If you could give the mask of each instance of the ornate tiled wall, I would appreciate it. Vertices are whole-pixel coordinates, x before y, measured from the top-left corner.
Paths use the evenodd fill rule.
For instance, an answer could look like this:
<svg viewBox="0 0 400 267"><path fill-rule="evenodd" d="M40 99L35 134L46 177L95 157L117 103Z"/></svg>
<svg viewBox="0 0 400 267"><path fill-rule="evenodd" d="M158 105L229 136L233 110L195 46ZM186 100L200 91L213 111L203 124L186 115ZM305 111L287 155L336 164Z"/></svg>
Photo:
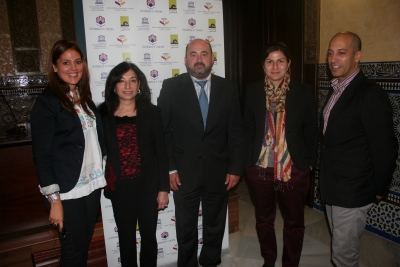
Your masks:
<svg viewBox="0 0 400 267"><path fill-rule="evenodd" d="M368 216L366 229L395 242L400 244L400 158L397 162L397 167L393 175L393 179L390 188L390 192L386 200L379 203L379 205L374 205ZM365 75L379 84L385 89L389 96L393 109L393 120L395 133L400 143L400 62L375 62L371 63L361 63L361 68ZM326 98L330 84L329 69L326 64L320 64L319 69L318 111L318 116L321 116L321 109L326 100ZM324 204L319 191L319 174L317 169L316 174L316 178L314 190L314 207L320 210L324 210Z"/></svg>
<svg viewBox="0 0 400 267"><path fill-rule="evenodd" d="M0 52L1 50L0 59L0 76L9 75L14 75L15 72L13 62L13 57L11 40L10 31L8 20L8 13L7 9L6 0L0 0L0 8L1 12L0 19Z"/></svg>
<svg viewBox="0 0 400 267"><path fill-rule="evenodd" d="M48 83L47 76L6 76L0 77L0 136L5 135L5 131L14 127L16 123L19 124L30 122L30 113L37 95L42 92Z"/></svg>

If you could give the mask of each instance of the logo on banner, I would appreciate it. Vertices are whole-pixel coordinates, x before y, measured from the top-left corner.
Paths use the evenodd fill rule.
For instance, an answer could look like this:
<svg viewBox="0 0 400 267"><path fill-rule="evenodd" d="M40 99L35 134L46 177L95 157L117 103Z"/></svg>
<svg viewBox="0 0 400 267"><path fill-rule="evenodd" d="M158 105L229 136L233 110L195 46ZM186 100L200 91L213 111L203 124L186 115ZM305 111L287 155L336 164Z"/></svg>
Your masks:
<svg viewBox="0 0 400 267"><path fill-rule="evenodd" d="M189 42L194 41L192 40L196 39L196 36L192 36L194 35L190 36L189 37Z"/></svg>
<svg viewBox="0 0 400 267"><path fill-rule="evenodd" d="M101 27L103 27L105 24L105 17L101 16L97 16L99 17L96 17L96 24Z"/></svg>
<svg viewBox="0 0 400 267"><path fill-rule="evenodd" d="M97 5L103 4L103 0L96 0L95 3Z"/></svg>
<svg viewBox="0 0 400 267"><path fill-rule="evenodd" d="M167 26L165 25L169 24L169 22L167 18L161 18L159 22L161 23L159 24L162 24L163 26Z"/></svg>
<svg viewBox="0 0 400 267"><path fill-rule="evenodd" d="M154 34L150 34L152 35L148 36L149 43L153 45L157 43L157 38Z"/></svg>
<svg viewBox="0 0 400 267"><path fill-rule="evenodd" d="M122 60L129 63L131 62L131 53L129 52L123 52L122 55Z"/></svg>
<svg viewBox="0 0 400 267"><path fill-rule="evenodd" d="M118 257L118 262L121 263L121 259L122 258Z"/></svg>
<svg viewBox="0 0 400 267"><path fill-rule="evenodd" d="M129 16L120 16L120 22L121 30L124 31L129 30Z"/></svg>
<svg viewBox="0 0 400 267"><path fill-rule="evenodd" d="M203 238L200 238L198 241L199 246L203 245Z"/></svg>
<svg viewBox="0 0 400 267"><path fill-rule="evenodd" d="M114 232L117 233L118 232L118 228L116 227L114 227Z"/></svg>
<svg viewBox="0 0 400 267"><path fill-rule="evenodd" d="M175 222L176 221L175 216L172 216L171 219L171 221ZM179 71L179 70L178 69L178 71Z"/></svg>
<svg viewBox="0 0 400 267"><path fill-rule="evenodd" d="M162 240L167 240L169 236L169 234L166 230L165 232L161 233L161 236Z"/></svg>
<svg viewBox="0 0 400 267"><path fill-rule="evenodd" d="M196 25L196 20L192 18L191 17L188 21L189 27L194 28Z"/></svg>
<svg viewBox="0 0 400 267"><path fill-rule="evenodd" d="M121 0L117 0L116 2L115 0L115 4L121 7L121 6L125 4L125 1Z"/></svg>
<svg viewBox="0 0 400 267"><path fill-rule="evenodd" d="M178 244L176 244L173 246L173 250L178 250Z"/></svg>
<svg viewBox="0 0 400 267"><path fill-rule="evenodd" d="M176 0L169 0L169 9L170 11L175 10L177 9L177 5Z"/></svg>
<svg viewBox="0 0 400 267"><path fill-rule="evenodd" d="M161 57L163 59L166 61L167 61L172 57L168 54L170 53L163 53Z"/></svg>
<svg viewBox="0 0 400 267"><path fill-rule="evenodd" d="M149 9L153 9L155 6L155 0L147 0L147 6Z"/></svg>
<svg viewBox="0 0 400 267"><path fill-rule="evenodd" d="M217 65L217 52L212 52L212 53L214 57L214 65Z"/></svg>
<svg viewBox="0 0 400 267"><path fill-rule="evenodd" d="M157 225L156 229L158 230L162 229L162 223L161 219L157 219Z"/></svg>
<svg viewBox="0 0 400 267"><path fill-rule="evenodd" d="M211 36L207 36L205 40L206 41L209 43L212 43L214 40L215 39Z"/></svg>
<svg viewBox="0 0 400 267"><path fill-rule="evenodd" d="M141 238L136 238L136 244L138 248L140 248L141 242Z"/></svg>
<svg viewBox="0 0 400 267"><path fill-rule="evenodd" d="M107 63L108 59L108 56L104 53L103 53L99 55L99 59L100 63L104 64Z"/></svg>
<svg viewBox="0 0 400 267"><path fill-rule="evenodd" d="M98 37L98 41L99 43L106 42L106 39L104 35L99 35Z"/></svg>
<svg viewBox="0 0 400 267"><path fill-rule="evenodd" d="M180 75L180 70L178 69L172 69L172 76L170 77L176 77ZM174 221L175 223L175 217L174 215L171 219L171 221Z"/></svg>
<svg viewBox="0 0 400 267"><path fill-rule="evenodd" d="M151 78L154 80L156 80L158 78L158 74L159 75L157 70L152 70L150 73Z"/></svg>
<svg viewBox="0 0 400 267"><path fill-rule="evenodd" d="M144 53L144 59L143 57L144 61L151 61L151 57L150 53Z"/></svg>
<svg viewBox="0 0 400 267"><path fill-rule="evenodd" d="M214 29L215 31L216 27L216 19L208 19L208 25L209 29Z"/></svg>
<svg viewBox="0 0 400 267"><path fill-rule="evenodd" d="M142 25L145 25L149 24L148 18L147 17L143 17L142 20Z"/></svg>
<svg viewBox="0 0 400 267"><path fill-rule="evenodd" d="M198 215L198 219L199 221L202 220L202 210L199 210Z"/></svg>
<svg viewBox="0 0 400 267"><path fill-rule="evenodd" d="M102 72L101 75L100 79L107 79L108 75L108 73L106 72Z"/></svg>
<svg viewBox="0 0 400 267"><path fill-rule="evenodd" d="M213 7L213 5L211 3L207 2L204 6L207 10L211 10Z"/></svg>
<svg viewBox="0 0 400 267"><path fill-rule="evenodd" d="M198 230L202 230L203 228L202 224L199 224L198 226Z"/></svg>
<svg viewBox="0 0 400 267"><path fill-rule="evenodd" d="M122 43L122 44L128 40L126 36L124 35L119 35L117 39L118 42Z"/></svg>
<svg viewBox="0 0 400 267"><path fill-rule="evenodd" d="M194 9L195 7L195 3L193 1L189 1L188 4L188 8L190 9Z"/></svg>
<svg viewBox="0 0 400 267"><path fill-rule="evenodd" d="M174 45L177 45L179 43L178 40L178 34L171 34L170 37L170 43Z"/></svg>
<svg viewBox="0 0 400 267"><path fill-rule="evenodd" d="M164 258L164 248L158 248L158 252L157 256L158 260L160 258Z"/></svg>
<svg viewBox="0 0 400 267"><path fill-rule="evenodd" d="M105 91L102 91L101 96L102 94L102 99L105 100Z"/></svg>

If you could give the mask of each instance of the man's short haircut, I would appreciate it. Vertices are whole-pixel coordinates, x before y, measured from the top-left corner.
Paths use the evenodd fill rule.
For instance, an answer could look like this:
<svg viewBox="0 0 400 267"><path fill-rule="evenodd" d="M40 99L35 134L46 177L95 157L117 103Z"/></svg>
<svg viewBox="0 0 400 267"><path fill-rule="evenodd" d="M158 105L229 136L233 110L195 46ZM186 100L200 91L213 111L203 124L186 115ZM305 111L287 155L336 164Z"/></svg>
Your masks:
<svg viewBox="0 0 400 267"><path fill-rule="evenodd" d="M186 45L185 56L186 57L187 57L188 47L191 42L195 40L202 40L206 42L209 46L209 48L212 55L212 48L210 43L202 39L195 39L193 40Z"/></svg>
<svg viewBox="0 0 400 267"><path fill-rule="evenodd" d="M339 34L348 34L352 36L352 40L351 45L354 51L354 53L360 51L361 51L362 47L362 43L360 37L356 34L352 32L348 31L344 31L335 35L335 36Z"/></svg>

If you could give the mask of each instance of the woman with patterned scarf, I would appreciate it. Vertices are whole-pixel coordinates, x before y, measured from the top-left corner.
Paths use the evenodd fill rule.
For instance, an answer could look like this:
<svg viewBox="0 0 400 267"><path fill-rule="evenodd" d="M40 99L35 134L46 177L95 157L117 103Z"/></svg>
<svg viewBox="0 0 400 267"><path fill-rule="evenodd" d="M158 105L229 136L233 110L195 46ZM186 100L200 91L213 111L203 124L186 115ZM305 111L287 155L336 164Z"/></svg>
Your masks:
<svg viewBox="0 0 400 267"><path fill-rule="evenodd" d="M246 90L244 117L246 144L246 163L245 170L250 192L255 206L256 218L256 228L264 261L263 267L274 266L277 256L277 249L274 225L276 213L276 202L279 203L284 222L283 238L284 242L282 261L282 266L298 266L302 249L304 233L304 210L306 197L310 184L310 173L315 167L317 159L318 134L317 113L313 91L310 86L291 80L289 70L291 61L288 47L279 41L267 45L263 52L262 63L264 70L264 80L250 84Z"/></svg>

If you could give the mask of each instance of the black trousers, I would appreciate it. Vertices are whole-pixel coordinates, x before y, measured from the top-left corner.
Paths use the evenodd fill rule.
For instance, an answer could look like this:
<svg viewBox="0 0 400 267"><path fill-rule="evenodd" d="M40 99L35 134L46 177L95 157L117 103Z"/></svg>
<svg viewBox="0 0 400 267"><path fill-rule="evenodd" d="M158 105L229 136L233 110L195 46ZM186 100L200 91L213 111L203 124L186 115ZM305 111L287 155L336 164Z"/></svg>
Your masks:
<svg viewBox="0 0 400 267"><path fill-rule="evenodd" d="M198 228L199 208L200 200L202 204L203 230L203 245L200 253L199 262L201 266L213 265L217 265L221 263L221 258L222 242L224 234L227 210L228 196L228 191L220 192L210 192L206 187L199 185L194 191L187 193L183 193L175 190L173 195L175 204L176 230L178 245L178 267L191 267L198 266L197 260L198 244Z"/></svg>
<svg viewBox="0 0 400 267"><path fill-rule="evenodd" d="M99 209L101 189L97 189L88 196L76 199L67 200L63 200L62 203L64 211L64 227L66 231L65 238L60 234L59 236L61 247L60 267L83 267L87 266L88 248L90 242L93 234L94 227Z"/></svg>
<svg viewBox="0 0 400 267"><path fill-rule="evenodd" d="M120 184L120 195L116 198L111 200L113 208L114 216L118 231L121 261L121 265L127 267L137 266L136 229L136 224L138 221L141 239L140 248L140 266L145 267L157 267L157 252L158 247L156 237L157 220L158 216L157 205L157 198L158 192L144 192L141 187L140 178L122 180Z"/></svg>

